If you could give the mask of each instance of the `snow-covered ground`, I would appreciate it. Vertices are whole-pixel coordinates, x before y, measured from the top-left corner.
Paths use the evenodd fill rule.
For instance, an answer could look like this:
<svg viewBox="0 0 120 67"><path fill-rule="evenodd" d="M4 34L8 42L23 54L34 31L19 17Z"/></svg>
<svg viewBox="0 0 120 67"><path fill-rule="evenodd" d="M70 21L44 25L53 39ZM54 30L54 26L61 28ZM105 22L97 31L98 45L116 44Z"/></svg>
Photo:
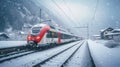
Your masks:
<svg viewBox="0 0 120 67"><path fill-rule="evenodd" d="M97 40L97 41L88 40L88 42L91 54L95 63L96 67L120 67L120 46L118 42L118 45L117 42L116 42L110 40L106 41L108 40L99 40L101 41ZM115 42L117 45L117 46L114 46L114 45ZM113 46L115 47L109 47L109 46Z"/></svg>
<svg viewBox="0 0 120 67"><path fill-rule="evenodd" d="M5 48L16 47L20 46L24 46L28 43L25 41L0 41L0 49Z"/></svg>
<svg viewBox="0 0 120 67"><path fill-rule="evenodd" d="M83 44L80 48L75 54L68 62L65 66L68 67L92 67L91 59L90 55L91 54L92 57L96 67L120 67L120 46L118 42L114 42L115 41L109 40L99 40L91 41L93 40L88 40L88 46L87 48L87 45L87 44ZM69 47L79 42L78 40L78 42L74 42L69 44L64 45L54 48L38 52L31 54L18 58L5 62L1 63L0 66L1 67L9 67L7 66L12 67L31 67L36 64L56 54ZM109 43L111 45L115 45L113 44L115 43L118 45L113 47L108 47ZM90 50L90 53L89 53L89 49L91 49ZM88 47L89 47L90 48L88 49Z"/></svg>
<svg viewBox="0 0 120 67"><path fill-rule="evenodd" d="M70 57L73 53L78 47L82 45L81 43L83 42L80 43L78 44L66 51L57 56L53 58L44 64L40 66L43 67L60 67L69 57L69 55Z"/></svg>
<svg viewBox="0 0 120 67"><path fill-rule="evenodd" d="M0 66L1 67L31 67L36 64L54 55L55 54L56 54L71 46L76 44L81 41L76 41L78 42L75 42L64 45L54 48L47 50L43 50L45 51L38 52L31 54L18 58L16 58L16 59L1 63Z"/></svg>
<svg viewBox="0 0 120 67"><path fill-rule="evenodd" d="M118 47L120 46L120 42L119 41L111 40L95 40L94 42L103 44L105 46L109 48L113 48Z"/></svg>
<svg viewBox="0 0 120 67"><path fill-rule="evenodd" d="M86 45L86 41L75 54L68 62L65 66L66 67L93 67L91 60L90 55L87 44Z"/></svg>

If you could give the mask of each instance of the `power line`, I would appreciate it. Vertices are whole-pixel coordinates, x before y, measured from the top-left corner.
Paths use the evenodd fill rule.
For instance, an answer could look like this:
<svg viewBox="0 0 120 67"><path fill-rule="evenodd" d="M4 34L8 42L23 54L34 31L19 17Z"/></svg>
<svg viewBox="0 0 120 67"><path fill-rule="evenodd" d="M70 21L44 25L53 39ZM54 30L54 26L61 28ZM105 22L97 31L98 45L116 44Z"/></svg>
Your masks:
<svg viewBox="0 0 120 67"><path fill-rule="evenodd" d="M71 19L64 11L54 0L50 0L59 8L68 19L69 21L73 22L73 20L71 20Z"/></svg>
<svg viewBox="0 0 120 67"><path fill-rule="evenodd" d="M66 3L65 0L63 0L63 1L66 6L67 8L70 12L72 16L70 16L74 18L72 19L75 19L73 16L73 14L70 8L70 6L69 8L67 4L65 4ZM77 22L75 20L73 21Z"/></svg>
<svg viewBox="0 0 120 67"><path fill-rule="evenodd" d="M40 8L40 24L41 22L42 16L41 18L42 14L42 10Z"/></svg>
<svg viewBox="0 0 120 67"><path fill-rule="evenodd" d="M92 23L95 19L97 10L99 2L99 0L97 0L96 7L95 5L95 9L92 19Z"/></svg>
<svg viewBox="0 0 120 67"><path fill-rule="evenodd" d="M94 22L96 15L97 10L99 2L99 0L97 0L94 13L93 14L92 20L90 21ZM89 27L90 29L89 23L87 24L88 26L87 30L88 28L88 38L90 34L89 31L90 30Z"/></svg>

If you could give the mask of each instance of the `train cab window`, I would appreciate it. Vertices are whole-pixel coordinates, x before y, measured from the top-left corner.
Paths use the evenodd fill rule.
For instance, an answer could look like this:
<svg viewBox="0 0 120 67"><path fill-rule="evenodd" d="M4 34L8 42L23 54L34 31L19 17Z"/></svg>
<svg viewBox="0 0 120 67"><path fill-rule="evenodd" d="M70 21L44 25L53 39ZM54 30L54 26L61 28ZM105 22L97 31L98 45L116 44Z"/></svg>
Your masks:
<svg viewBox="0 0 120 67"><path fill-rule="evenodd" d="M41 29L41 27L36 27L32 28L32 33L39 33Z"/></svg>

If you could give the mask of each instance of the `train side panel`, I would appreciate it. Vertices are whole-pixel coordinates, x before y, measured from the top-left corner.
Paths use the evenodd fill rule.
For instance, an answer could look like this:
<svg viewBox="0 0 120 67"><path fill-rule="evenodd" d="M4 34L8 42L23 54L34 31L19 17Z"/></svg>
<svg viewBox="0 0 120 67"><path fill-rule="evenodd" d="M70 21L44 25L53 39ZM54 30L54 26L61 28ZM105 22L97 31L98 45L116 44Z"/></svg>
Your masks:
<svg viewBox="0 0 120 67"><path fill-rule="evenodd" d="M55 32L49 31L48 32L46 36L47 39L46 40L47 43L52 44L60 44L61 42L60 34L57 33L59 32Z"/></svg>

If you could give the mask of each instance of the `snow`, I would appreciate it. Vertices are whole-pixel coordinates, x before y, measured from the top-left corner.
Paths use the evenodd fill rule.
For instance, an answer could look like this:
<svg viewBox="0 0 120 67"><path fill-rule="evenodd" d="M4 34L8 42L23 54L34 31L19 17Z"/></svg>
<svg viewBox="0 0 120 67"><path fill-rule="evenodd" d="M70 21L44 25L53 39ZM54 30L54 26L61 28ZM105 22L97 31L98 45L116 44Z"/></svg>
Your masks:
<svg viewBox="0 0 120 67"><path fill-rule="evenodd" d="M101 41L100 42L96 41L88 40L88 42L91 54L95 63L96 67L120 67L120 62L119 58L120 60L120 55L119 50L120 52L120 47L118 46L119 47L110 48L106 47L105 44L106 42L110 42L108 41L103 41L105 42ZM103 43L100 43L101 42Z"/></svg>
<svg viewBox="0 0 120 67"><path fill-rule="evenodd" d="M7 41L26 41L27 36L28 32L26 31L14 31L8 34L9 38L10 37Z"/></svg>
<svg viewBox="0 0 120 67"><path fill-rule="evenodd" d="M120 32L120 29L115 29L112 31L116 31Z"/></svg>
<svg viewBox="0 0 120 67"><path fill-rule="evenodd" d="M120 29L115 29L113 30L109 33L105 34L108 35L120 35Z"/></svg>
<svg viewBox="0 0 120 67"><path fill-rule="evenodd" d="M46 64L41 65L41 67L59 67L67 60L70 55L72 55L72 54L81 44L80 43L76 45L68 50L64 52L52 59L45 63Z"/></svg>
<svg viewBox="0 0 120 67"><path fill-rule="evenodd" d="M22 8L27 12L25 13L27 13L31 15L31 12L25 7Z"/></svg>
<svg viewBox="0 0 120 67"><path fill-rule="evenodd" d="M5 31L8 32L10 32L14 29L9 25L8 24L9 28L6 28Z"/></svg>
<svg viewBox="0 0 120 67"><path fill-rule="evenodd" d="M68 62L65 66L66 67L93 67L91 61L89 52L86 42L85 42L75 54Z"/></svg>
<svg viewBox="0 0 120 67"><path fill-rule="evenodd" d="M76 41L78 42L75 42L64 45L50 49L38 52L24 56L23 56L19 58L14 59L0 64L0 67L31 67L36 64L46 59L47 58L48 58L54 55L55 54L56 54L61 51L81 41Z"/></svg>
<svg viewBox="0 0 120 67"><path fill-rule="evenodd" d="M105 45L107 44L108 45L112 45L110 44L115 45L111 43L116 43L118 42L114 42L110 40L99 40L91 41L93 40L88 40L88 47L85 43L83 44L77 52L73 56L68 62L65 66L68 67L92 67L92 63L91 60L90 55L91 54L92 57L94 62L95 62L96 67L120 67L120 55L119 50L120 52L120 48L119 44L116 46L111 48ZM79 40L78 42L74 42L69 44L64 45L50 49L38 52L24 56L23 56L19 58L14 59L6 62L1 63L0 66L1 67L31 67L36 64L54 55L54 54L58 54L56 53L60 52L65 49L79 42L80 42ZM63 59L64 60L62 56L64 56L65 55L67 57L66 55L67 55L71 53L72 52L72 48L69 53L68 51L67 54L66 52L57 58L55 59L60 61L52 61L50 63L46 63L48 66L56 65L60 66L57 64L61 63L61 60L63 63ZM89 54L89 52L88 48L89 46L90 52ZM51 65L51 63L55 63L53 64Z"/></svg>
<svg viewBox="0 0 120 67"><path fill-rule="evenodd" d="M104 34L107 35L120 35L120 33L106 33L108 34Z"/></svg>
<svg viewBox="0 0 120 67"><path fill-rule="evenodd" d="M108 41L104 44L104 45L109 48L114 48L119 46L120 44L120 42L114 40L110 40Z"/></svg>
<svg viewBox="0 0 120 67"><path fill-rule="evenodd" d="M0 35L5 34L7 33L4 32L0 32Z"/></svg>
<svg viewBox="0 0 120 67"><path fill-rule="evenodd" d="M0 49L13 47L24 46L28 43L25 41L0 41Z"/></svg>
<svg viewBox="0 0 120 67"><path fill-rule="evenodd" d="M48 24L37 24L32 27L43 27L47 25Z"/></svg>
<svg viewBox="0 0 120 67"><path fill-rule="evenodd" d="M102 29L102 30L99 31L102 32L106 29Z"/></svg>
<svg viewBox="0 0 120 67"><path fill-rule="evenodd" d="M28 51L30 52L25 52L18 54L12 55L5 57L1 58L0 61L3 60L11 58L17 56L30 53L34 51Z"/></svg>
<svg viewBox="0 0 120 67"><path fill-rule="evenodd" d="M26 15L22 12L20 11L19 11L19 12L23 19Z"/></svg>
<svg viewBox="0 0 120 67"><path fill-rule="evenodd" d="M23 27L27 28L31 28L32 26L32 25L28 23L24 23Z"/></svg>

